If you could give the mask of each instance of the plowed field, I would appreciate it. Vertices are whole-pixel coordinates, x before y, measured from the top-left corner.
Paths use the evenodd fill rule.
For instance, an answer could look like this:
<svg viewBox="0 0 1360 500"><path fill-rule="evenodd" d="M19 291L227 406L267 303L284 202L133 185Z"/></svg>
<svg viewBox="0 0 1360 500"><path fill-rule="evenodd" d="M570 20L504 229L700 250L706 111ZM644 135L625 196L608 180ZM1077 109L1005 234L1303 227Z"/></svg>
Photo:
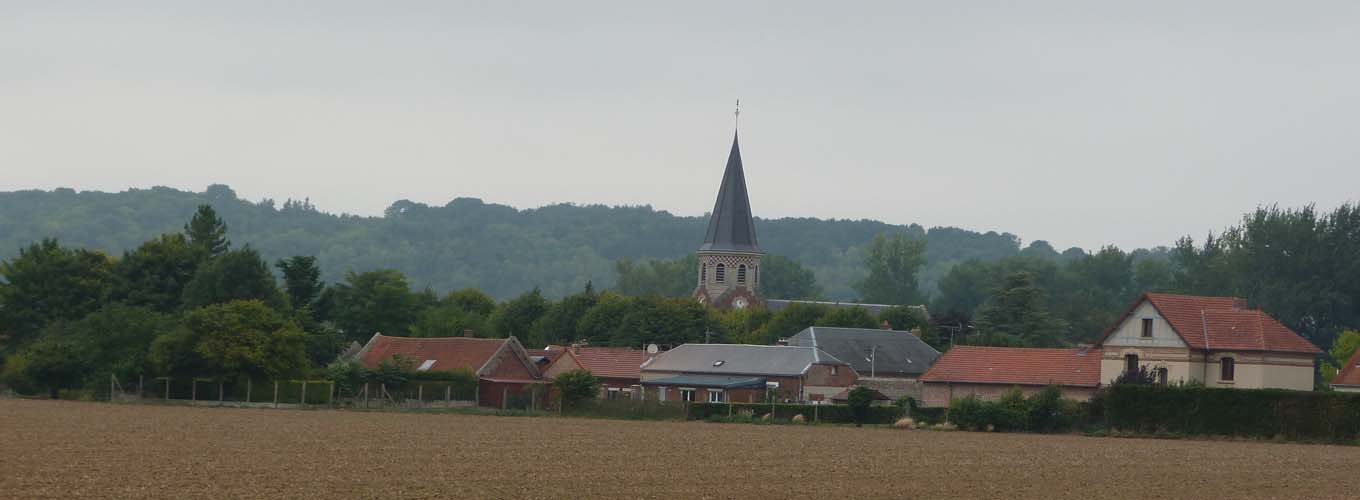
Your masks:
<svg viewBox="0 0 1360 500"><path fill-rule="evenodd" d="M375 498L379 497L556 498L962 498L1360 498L1360 448L1247 442L1185 441L891 430L878 428L770 426L455 415L172 407L0 399L0 498Z"/></svg>

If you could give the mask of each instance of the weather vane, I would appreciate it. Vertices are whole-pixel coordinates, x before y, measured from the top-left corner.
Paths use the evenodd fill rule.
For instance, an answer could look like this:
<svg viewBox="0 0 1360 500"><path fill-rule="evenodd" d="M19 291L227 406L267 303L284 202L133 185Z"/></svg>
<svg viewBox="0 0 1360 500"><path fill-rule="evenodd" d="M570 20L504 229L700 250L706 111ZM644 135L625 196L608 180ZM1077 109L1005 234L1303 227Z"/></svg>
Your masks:
<svg viewBox="0 0 1360 500"><path fill-rule="evenodd" d="M739 98L736 101L736 107L734 113L734 126L739 126L740 102Z"/></svg>

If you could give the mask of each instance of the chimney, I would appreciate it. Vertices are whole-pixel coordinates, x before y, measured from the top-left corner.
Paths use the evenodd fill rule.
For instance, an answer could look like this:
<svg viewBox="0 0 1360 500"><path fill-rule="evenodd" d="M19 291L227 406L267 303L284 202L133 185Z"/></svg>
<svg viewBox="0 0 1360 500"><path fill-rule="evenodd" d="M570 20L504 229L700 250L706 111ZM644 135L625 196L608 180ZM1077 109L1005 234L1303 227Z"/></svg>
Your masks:
<svg viewBox="0 0 1360 500"><path fill-rule="evenodd" d="M574 354L579 354L579 352L580 344L576 343L572 343L570 346L571 352Z"/></svg>
<svg viewBox="0 0 1360 500"><path fill-rule="evenodd" d="M463 331L463 337L468 338L474 338L474 331L471 329L466 329L464 330Z"/></svg>
<svg viewBox="0 0 1360 500"><path fill-rule="evenodd" d="M920 327L916 327L918 328L914 328L909 331L913 336L920 338L922 333Z"/></svg>
<svg viewBox="0 0 1360 500"><path fill-rule="evenodd" d="M886 320L882 320L880 327L881 330L893 330L893 328L891 324Z"/></svg>

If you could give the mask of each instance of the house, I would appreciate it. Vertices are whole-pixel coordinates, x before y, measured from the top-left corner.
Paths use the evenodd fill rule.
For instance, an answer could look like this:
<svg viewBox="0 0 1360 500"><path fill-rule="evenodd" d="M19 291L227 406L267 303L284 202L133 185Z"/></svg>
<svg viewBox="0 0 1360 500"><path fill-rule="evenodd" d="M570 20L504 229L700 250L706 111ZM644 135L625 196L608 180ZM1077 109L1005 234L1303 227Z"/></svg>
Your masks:
<svg viewBox="0 0 1360 500"><path fill-rule="evenodd" d="M849 364L859 375L859 384L875 390L893 399L904 397L921 398L921 388L917 380L941 354L911 332L879 329L824 327L809 327L786 340L788 345L816 348Z"/></svg>
<svg viewBox="0 0 1360 500"><path fill-rule="evenodd" d="M1131 304L1127 311L1105 333L1097 344L1102 353L1101 382L1110 383L1126 371L1146 368L1161 383L1198 382L1210 387L1231 388L1274 388L1310 391L1313 387L1316 354L1322 352L1311 343L1260 310L1247 308L1245 300L1237 298L1145 293Z"/></svg>
<svg viewBox="0 0 1360 500"><path fill-rule="evenodd" d="M551 380L559 374L578 369L584 369L592 373L601 383L601 399L642 399L641 371L640 366L652 356L645 351L628 348L572 345L567 347L550 346L546 351L557 353L554 360L543 372L544 377Z"/></svg>
<svg viewBox="0 0 1360 500"><path fill-rule="evenodd" d="M766 401L769 394L780 401L796 402L807 401L823 401L857 383L858 375L850 365L816 348L809 347L724 344L685 344L655 356L641 365L641 382L646 391L646 399L665 401L750 402Z"/></svg>
<svg viewBox="0 0 1360 500"><path fill-rule="evenodd" d="M1331 383L1331 387L1335 390L1341 392L1360 392L1360 349L1357 350L1345 364L1341 366Z"/></svg>
<svg viewBox="0 0 1360 500"><path fill-rule="evenodd" d="M544 381L536 365L516 338L494 339L473 338L469 331L462 337L417 338L385 336L379 333L373 335L356 356L364 368L375 369L381 363L399 355L414 362L418 371L442 371L467 370L478 378L477 400L480 407L505 408L512 398L529 396L534 404L541 407Z"/></svg>
<svg viewBox="0 0 1360 500"><path fill-rule="evenodd" d="M939 357L926 373L920 377L923 387L922 406L937 407L948 406L951 401L972 395L987 400L995 400L1015 386L1028 396L1050 385L1058 386L1066 399L1087 400L1095 393L1101 382L1101 352L1089 348L1053 349L966 346L956 345Z"/></svg>

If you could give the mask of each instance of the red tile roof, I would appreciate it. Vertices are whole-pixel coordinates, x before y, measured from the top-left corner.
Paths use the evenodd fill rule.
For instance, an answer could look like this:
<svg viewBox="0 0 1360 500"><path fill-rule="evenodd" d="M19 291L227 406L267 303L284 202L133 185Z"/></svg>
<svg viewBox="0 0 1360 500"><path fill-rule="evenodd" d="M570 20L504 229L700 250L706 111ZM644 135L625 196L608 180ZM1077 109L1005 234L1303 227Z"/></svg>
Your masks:
<svg viewBox="0 0 1360 500"><path fill-rule="evenodd" d="M1360 386L1360 349L1357 349L1355 353L1340 367L1338 372L1331 383L1332 385L1355 386Z"/></svg>
<svg viewBox="0 0 1360 500"><path fill-rule="evenodd" d="M436 360L429 369L435 371L466 369L476 373L509 339L486 339L459 337L425 338L395 337L375 334L361 353L361 362L366 368L375 369L381 361L389 359L398 354L414 361L417 367L427 360Z"/></svg>
<svg viewBox="0 0 1360 500"><path fill-rule="evenodd" d="M1021 385L1046 385L1053 384L1065 386L1095 387L1099 385L1101 352L1097 349L1059 349L955 346L940 357L919 380L926 382L943 382Z"/></svg>
<svg viewBox="0 0 1360 500"><path fill-rule="evenodd" d="M1321 352L1318 348L1268 315L1258 310L1248 309L1245 300L1231 297L1212 297L1146 293L1131 305L1127 312L1107 330L1104 337L1111 335L1133 312L1144 300L1149 301L1158 312L1190 348L1202 350L1242 350L1311 353Z"/></svg>
<svg viewBox="0 0 1360 500"><path fill-rule="evenodd" d="M573 354L583 368L589 371L597 377L613 378L640 379L640 366L651 357L646 351L628 348L579 346ZM568 347L561 349L572 349Z"/></svg>

